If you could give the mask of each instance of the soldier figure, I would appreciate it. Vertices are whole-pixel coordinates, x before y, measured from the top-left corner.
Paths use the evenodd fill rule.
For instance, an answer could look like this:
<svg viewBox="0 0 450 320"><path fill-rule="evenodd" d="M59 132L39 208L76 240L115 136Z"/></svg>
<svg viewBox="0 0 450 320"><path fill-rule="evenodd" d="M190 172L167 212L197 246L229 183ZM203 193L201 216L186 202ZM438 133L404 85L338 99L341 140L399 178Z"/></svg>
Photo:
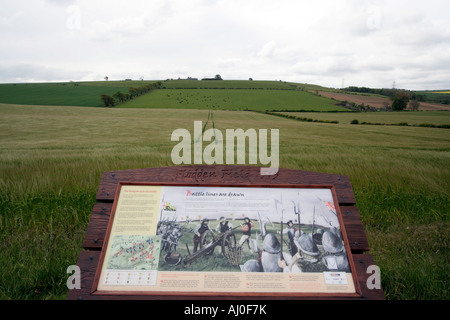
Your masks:
<svg viewBox="0 0 450 320"><path fill-rule="evenodd" d="M297 247L295 243L294 242L295 233L296 233L298 229L294 227L294 224L292 220L291 220L287 222L288 226L288 227L283 230L283 234L287 234L289 239L289 251L292 256L294 256L297 252Z"/></svg>
<svg viewBox="0 0 450 320"><path fill-rule="evenodd" d="M204 218L201 223L201 224L197 226L194 230L194 239L193 237L194 243L194 253L196 252L200 243L203 233L208 230L212 231L208 225L210 219Z"/></svg>
<svg viewBox="0 0 450 320"><path fill-rule="evenodd" d="M250 246L249 239L251 235L251 229L254 225L253 222L251 222L250 218L246 217L244 219L244 223L242 224L241 229L243 234L239 242L239 247L240 247L245 243L243 242L247 242L249 250L251 250Z"/></svg>
<svg viewBox="0 0 450 320"><path fill-rule="evenodd" d="M223 217L220 217L220 222L214 230L222 234L232 229L233 227L231 223L227 221L225 217L221 216Z"/></svg>
<svg viewBox="0 0 450 320"><path fill-rule="evenodd" d="M302 272L299 266L294 265L293 257L287 252L281 252L281 246L279 241L275 235L271 233L267 233L263 241L263 250L259 254L259 260L252 259L241 265L241 271L244 272Z"/></svg>
<svg viewBox="0 0 450 320"><path fill-rule="evenodd" d="M349 264L346 253L344 245L342 240L340 231L337 228L333 227L328 231L324 232L322 239L323 248L327 255L325 255L322 259L323 262L329 270L344 271L349 272Z"/></svg>

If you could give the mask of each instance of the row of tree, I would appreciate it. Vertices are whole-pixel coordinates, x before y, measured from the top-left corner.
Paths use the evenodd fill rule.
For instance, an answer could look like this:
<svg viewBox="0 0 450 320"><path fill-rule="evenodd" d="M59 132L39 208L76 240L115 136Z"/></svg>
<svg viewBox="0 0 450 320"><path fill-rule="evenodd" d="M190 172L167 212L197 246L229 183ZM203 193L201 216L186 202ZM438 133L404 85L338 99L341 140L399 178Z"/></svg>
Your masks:
<svg viewBox="0 0 450 320"><path fill-rule="evenodd" d="M377 94L387 96L389 97L393 95L399 89L391 88L393 89L385 88L381 88L381 89L365 87L349 86L349 87L341 89L342 90L352 92L362 93L366 93Z"/></svg>
<svg viewBox="0 0 450 320"><path fill-rule="evenodd" d="M351 86L346 88L340 89L349 92L366 93L370 93L383 95L389 97L395 96L398 91L406 91L410 96L410 101L424 102L433 103L450 104L450 100L448 94L438 92L434 91L419 91L419 92L407 90L401 90L394 88L391 89L387 88L378 89L374 88L362 87Z"/></svg>
<svg viewBox="0 0 450 320"><path fill-rule="evenodd" d="M101 100L105 105L107 107L112 107L118 103L122 103L128 101L137 97L143 94L148 93L156 89L160 89L162 85L161 80L153 83L138 87L130 87L126 93L119 91L112 95L112 96L104 94L101 95Z"/></svg>
<svg viewBox="0 0 450 320"><path fill-rule="evenodd" d="M410 109L417 111L420 105L419 101L424 101L423 95L420 95L413 91L391 88L393 89L388 89L384 88L382 89L378 89L363 87L358 87L350 86L342 90L353 92L378 94L383 95L389 97L392 102L390 109L393 111L401 111L406 109L409 105Z"/></svg>

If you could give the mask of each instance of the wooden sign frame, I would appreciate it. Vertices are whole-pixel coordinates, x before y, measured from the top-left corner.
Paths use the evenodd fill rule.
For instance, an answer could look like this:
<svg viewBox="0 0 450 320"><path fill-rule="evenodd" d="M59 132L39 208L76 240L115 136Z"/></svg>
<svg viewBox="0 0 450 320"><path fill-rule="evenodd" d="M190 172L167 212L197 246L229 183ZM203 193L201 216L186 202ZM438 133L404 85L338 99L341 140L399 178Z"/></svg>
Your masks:
<svg viewBox="0 0 450 320"><path fill-rule="evenodd" d="M270 289L264 289L264 292L258 291L229 291L222 290L218 288L214 291L197 291L192 288L185 291L179 291L183 288L175 288L168 291L147 291L137 286L133 286L133 290L125 290L126 286L122 285L123 290L109 290L104 286L105 289L99 290L100 275L104 269L106 255L111 239L111 234L121 193L121 189L126 186L131 187L135 186L142 187L154 187L158 188L167 187L174 187L185 188L191 190L197 186L169 183L160 184L154 183L144 183L120 182L118 185L109 223L92 290L92 294L109 295L118 295L122 296L133 295L173 296L179 298L184 298L184 296L205 296L212 295L217 298L228 296L245 297L260 297L265 296L289 298L302 297L316 295L319 297L361 297L361 290L356 276L350 271L350 280L355 291L350 293L334 292L325 292L314 293L306 291L300 292L293 290L289 290L286 292L270 292ZM329 190L332 197L333 205L337 200L335 191L332 185L278 185L274 188L270 188L272 192L278 190L282 193L287 190L300 192L307 189L318 192L324 190ZM355 270L354 262L351 255L351 251L347 239L347 235L339 206L335 205L335 210L343 240L346 256L351 270ZM268 187L241 185L203 185L202 188L208 188L207 190L221 191L225 188L229 190L264 192ZM283 273L280 268L280 278L292 279L292 277ZM199 278L206 277L207 272L200 272L195 275ZM290 285L300 285L302 281L298 281ZM182 272L181 277L186 277L188 274ZM221 273L221 278L226 277L226 273ZM170 275L171 271L166 271L165 276ZM283 221L285 225L289 219L285 218ZM247 281L244 276L242 282ZM264 279L262 274L259 280ZM125 274L130 270L121 272ZM337 285L328 287L336 288ZM143 246L143 252L147 252ZM334 275L339 274L335 270ZM158 202L157 210L160 207ZM283 226L280 218L280 225ZM308 275L307 280L312 276ZM269 277L274 277L271 273ZM237 274L241 273L238 269ZM284 252L285 255L289 253Z"/></svg>
<svg viewBox="0 0 450 320"><path fill-rule="evenodd" d="M191 166L154 168L105 172L101 181L97 195L97 202L94 206L83 247L78 263L82 273L82 288L69 290L68 299L181 299L185 300L194 299L349 299L385 299L381 289L368 289L367 282L369 275L366 268L374 264L372 256L365 253L370 250L358 210L354 205L356 201L348 177L340 175L284 169L280 169L276 176L261 176L258 167L240 166L205 166ZM331 191L337 212L346 251L348 255L355 292L350 294L325 292L318 293L304 292L205 292L170 292L116 291L98 290L99 279L117 206L117 201L122 185L161 186L222 187L243 188L315 188L325 188Z"/></svg>

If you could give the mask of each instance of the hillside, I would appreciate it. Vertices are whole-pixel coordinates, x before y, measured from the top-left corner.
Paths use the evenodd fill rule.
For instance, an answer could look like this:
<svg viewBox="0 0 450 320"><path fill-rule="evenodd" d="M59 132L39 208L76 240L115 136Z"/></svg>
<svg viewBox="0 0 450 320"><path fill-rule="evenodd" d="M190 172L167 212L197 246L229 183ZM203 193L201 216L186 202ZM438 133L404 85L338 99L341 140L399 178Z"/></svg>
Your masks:
<svg viewBox="0 0 450 320"><path fill-rule="evenodd" d="M296 87L288 83L280 81L245 80L188 80L182 79L180 80L167 80L163 82L163 88L172 89L261 89L284 90L295 90Z"/></svg>
<svg viewBox="0 0 450 320"><path fill-rule="evenodd" d="M142 85L155 82L153 81L94 81L92 82L68 82L46 83L0 84L0 103L31 105L79 106L94 107L102 107L103 103L100 99L101 94L113 95L117 91L127 92L130 86Z"/></svg>
<svg viewBox="0 0 450 320"><path fill-rule="evenodd" d="M32 83L8 84L0 84L0 103L28 105L81 106L92 107L105 107L104 102L100 99L101 95L114 96L118 91L126 95L132 87L137 88L160 82L162 90L152 90L148 93L131 100L126 99L121 103L115 98L115 106L129 108L171 108L236 110L275 111L350 111L346 108L336 105L343 101L360 106L362 105L380 109L391 102L389 98L381 95L365 93L351 93L344 91L311 84L276 81L248 80L193 80L182 79L165 81L147 80L94 81L80 82ZM450 110L450 105L439 102L447 102L450 95L447 90L439 91L418 91L416 94L426 101L421 101L419 110Z"/></svg>
<svg viewBox="0 0 450 320"><path fill-rule="evenodd" d="M120 107L133 108L172 108L244 110L263 110L328 111L346 111L346 109L335 105L335 101L325 97L319 97L301 89L290 83L279 81L226 80L167 80L162 82L161 89L152 91L131 100L125 101L119 105L116 99L116 105ZM7 84L0 84L0 103L31 105L87 106L92 107L101 107L105 105L100 98L102 94L112 96L118 92L126 94L131 87L141 87L157 81L106 81L51 83Z"/></svg>
<svg viewBox="0 0 450 320"><path fill-rule="evenodd" d="M241 89L168 89L164 90L157 90L127 102L119 106L125 108L152 108L203 109L236 110L254 110L258 111L273 110L338 111L346 111L346 109L335 105L332 100L324 97L319 97L307 92L291 90L263 90Z"/></svg>

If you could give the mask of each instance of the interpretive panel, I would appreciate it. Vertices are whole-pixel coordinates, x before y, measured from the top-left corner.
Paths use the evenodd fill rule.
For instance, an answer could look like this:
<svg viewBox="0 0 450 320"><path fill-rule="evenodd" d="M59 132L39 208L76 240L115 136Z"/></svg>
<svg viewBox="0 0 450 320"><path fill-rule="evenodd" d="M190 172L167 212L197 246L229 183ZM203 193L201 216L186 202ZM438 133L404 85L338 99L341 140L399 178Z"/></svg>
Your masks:
<svg viewBox="0 0 450 320"><path fill-rule="evenodd" d="M254 295L280 294L288 296L307 294L359 295L359 288L339 206L333 186L292 185L268 187L242 186L208 186L120 182L118 186L93 288L93 294L151 294L166 295L175 294Z"/></svg>

